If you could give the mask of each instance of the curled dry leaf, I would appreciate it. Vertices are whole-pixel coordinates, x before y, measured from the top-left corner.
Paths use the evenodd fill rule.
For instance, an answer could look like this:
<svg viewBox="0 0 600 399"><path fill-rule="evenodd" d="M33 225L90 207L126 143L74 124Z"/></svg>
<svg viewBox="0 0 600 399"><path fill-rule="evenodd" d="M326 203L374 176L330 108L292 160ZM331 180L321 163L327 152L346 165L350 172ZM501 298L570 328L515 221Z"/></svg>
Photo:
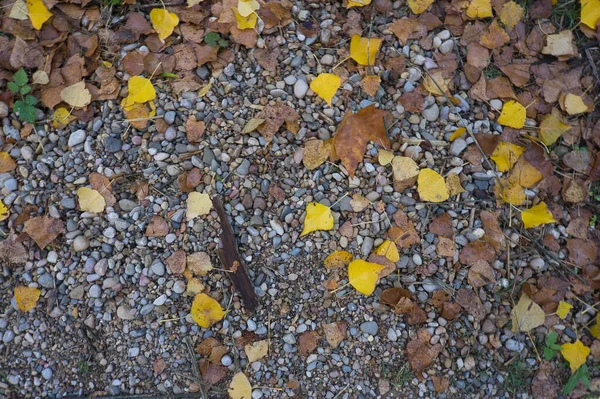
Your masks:
<svg viewBox="0 0 600 399"><path fill-rule="evenodd" d="M288 106L281 104L277 104L275 105L266 105L256 116L257 119L263 119L264 123L260 124L256 129L265 139L267 143L270 143L275 135L283 124L284 122L288 123L295 122L301 117L299 115L295 110Z"/></svg>
<svg viewBox="0 0 600 399"><path fill-rule="evenodd" d="M28 258L28 254L26 249L15 234L11 232L6 239L0 241L0 264L9 266L16 266L25 264Z"/></svg>
<svg viewBox="0 0 600 399"><path fill-rule="evenodd" d="M48 245L61 233L64 231L64 225L61 220L45 216L31 218L24 223L24 230L36 243L40 249L44 249Z"/></svg>

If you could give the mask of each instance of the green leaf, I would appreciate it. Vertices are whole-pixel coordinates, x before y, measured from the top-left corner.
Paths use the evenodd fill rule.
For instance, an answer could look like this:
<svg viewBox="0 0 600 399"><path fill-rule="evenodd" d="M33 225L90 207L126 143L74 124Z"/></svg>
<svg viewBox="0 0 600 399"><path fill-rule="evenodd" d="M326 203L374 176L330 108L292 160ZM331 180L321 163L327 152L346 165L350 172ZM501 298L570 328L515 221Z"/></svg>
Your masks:
<svg viewBox="0 0 600 399"><path fill-rule="evenodd" d="M218 45L223 48L227 48L229 46L229 42L227 40L221 39L218 41Z"/></svg>
<svg viewBox="0 0 600 399"><path fill-rule="evenodd" d="M27 84L28 82L28 78L26 73L23 68L21 68L16 72L14 73L13 78L14 82L19 86L23 86Z"/></svg>
<svg viewBox="0 0 600 399"><path fill-rule="evenodd" d="M550 360L554 358L556 355L557 351L555 351L547 347L545 347L543 351L544 351L544 357L546 360Z"/></svg>
<svg viewBox="0 0 600 399"><path fill-rule="evenodd" d="M584 364L573 374L565 385L563 392L565 395L569 395L572 390L576 387L579 382L581 382L588 388L590 387L589 374L589 370L586 364Z"/></svg>
<svg viewBox="0 0 600 399"><path fill-rule="evenodd" d="M219 40L221 40L221 37L219 33L215 32L211 32L204 36L204 42L210 46L215 47L219 45Z"/></svg>
<svg viewBox="0 0 600 399"><path fill-rule="evenodd" d="M34 105L38 103L38 99L31 95L26 95L24 99L26 104L30 105Z"/></svg>
<svg viewBox="0 0 600 399"><path fill-rule="evenodd" d="M35 123L36 118L35 114L36 108L22 100L19 100L14 103L14 111L17 112L19 119L24 122L31 123Z"/></svg>
<svg viewBox="0 0 600 399"><path fill-rule="evenodd" d="M25 95L31 91L31 86L27 85L21 87L20 92L23 95Z"/></svg>
<svg viewBox="0 0 600 399"><path fill-rule="evenodd" d="M161 75L162 77L167 78L171 78L175 79L180 77L179 76L173 73L169 72L163 72Z"/></svg>
<svg viewBox="0 0 600 399"><path fill-rule="evenodd" d="M19 92L19 86L14 82L8 82L7 85L8 89L12 92L15 93Z"/></svg>

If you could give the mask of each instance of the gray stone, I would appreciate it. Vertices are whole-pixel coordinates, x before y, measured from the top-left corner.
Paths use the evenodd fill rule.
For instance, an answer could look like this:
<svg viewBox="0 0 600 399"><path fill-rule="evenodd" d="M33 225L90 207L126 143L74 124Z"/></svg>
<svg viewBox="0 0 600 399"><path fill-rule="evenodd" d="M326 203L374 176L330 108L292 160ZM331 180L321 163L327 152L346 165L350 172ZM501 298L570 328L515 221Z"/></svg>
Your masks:
<svg viewBox="0 0 600 399"><path fill-rule="evenodd" d="M530 260L529 264L531 268L535 270L537 272L541 272L545 271L548 267L548 266L542 257L535 257Z"/></svg>
<svg viewBox="0 0 600 399"><path fill-rule="evenodd" d="M294 93L295 97L299 99L303 99L308 91L309 87L306 81L300 79L295 82L294 87Z"/></svg>
<svg viewBox="0 0 600 399"><path fill-rule="evenodd" d="M73 250L77 252L81 252L84 251L89 248L90 244L89 240L84 236L82 235L78 235L74 240L72 246L73 246Z"/></svg>
<svg viewBox="0 0 600 399"><path fill-rule="evenodd" d="M249 172L250 165L251 165L249 160L248 159L244 159L241 164L240 164L236 170L236 173L243 176L248 174Z"/></svg>
<svg viewBox="0 0 600 399"><path fill-rule="evenodd" d="M96 284L95 284L91 286L89 290L89 296L93 298L98 298L101 296L102 292L102 290L100 286Z"/></svg>
<svg viewBox="0 0 600 399"><path fill-rule="evenodd" d="M49 273L45 273L40 276L38 280L38 284L45 288L53 288L54 286L54 278Z"/></svg>
<svg viewBox="0 0 600 399"><path fill-rule="evenodd" d="M362 252L363 256L367 256L370 254L374 244L374 242L373 238L369 237L365 237L361 248L361 254Z"/></svg>
<svg viewBox="0 0 600 399"><path fill-rule="evenodd" d="M423 110L422 114L425 119L430 122L433 122L437 120L440 112L437 104L433 104L433 105Z"/></svg>
<svg viewBox="0 0 600 399"><path fill-rule="evenodd" d="M70 134L68 141L68 145L69 147L73 147L80 144L84 142L86 138L86 132L82 129L80 129Z"/></svg>
<svg viewBox="0 0 600 399"><path fill-rule="evenodd" d="M165 273L165 267L163 263L159 261L158 261L153 264L152 263L151 269L154 274L159 276L163 276Z"/></svg>
<svg viewBox="0 0 600 399"><path fill-rule="evenodd" d="M0 101L0 118L2 118L7 117L9 113L9 109L7 104L4 102Z"/></svg>
<svg viewBox="0 0 600 399"><path fill-rule="evenodd" d="M122 147L122 143L120 139L112 137L107 137L104 141L104 146L105 150L111 153L115 153L120 151Z"/></svg>
<svg viewBox="0 0 600 399"><path fill-rule="evenodd" d="M376 322L372 321L368 322L365 322L361 323L360 328L362 332L373 336L377 334L379 328Z"/></svg>
<svg viewBox="0 0 600 399"><path fill-rule="evenodd" d="M515 352L519 352L523 350L524 346L524 344L513 339L510 339L506 341L505 346L508 350Z"/></svg>
<svg viewBox="0 0 600 399"><path fill-rule="evenodd" d="M460 138L456 138L452 143L449 150L450 154L454 156L458 156L461 152L465 150L467 146L467 142L464 139Z"/></svg>
<svg viewBox="0 0 600 399"><path fill-rule="evenodd" d="M52 370L49 368L44 368L41 373L43 378L47 380L51 379L53 374Z"/></svg>
<svg viewBox="0 0 600 399"><path fill-rule="evenodd" d="M452 39L448 39L441 44L439 48L439 51L444 54L450 53L453 49L454 47L454 43Z"/></svg>
<svg viewBox="0 0 600 399"><path fill-rule="evenodd" d="M129 212L134 209L137 205L137 203L131 200L127 199L120 199L118 203L121 210L125 212Z"/></svg>
<svg viewBox="0 0 600 399"><path fill-rule="evenodd" d="M176 114L175 111L169 111L165 113L164 118L165 122L169 125L173 124L175 121Z"/></svg>

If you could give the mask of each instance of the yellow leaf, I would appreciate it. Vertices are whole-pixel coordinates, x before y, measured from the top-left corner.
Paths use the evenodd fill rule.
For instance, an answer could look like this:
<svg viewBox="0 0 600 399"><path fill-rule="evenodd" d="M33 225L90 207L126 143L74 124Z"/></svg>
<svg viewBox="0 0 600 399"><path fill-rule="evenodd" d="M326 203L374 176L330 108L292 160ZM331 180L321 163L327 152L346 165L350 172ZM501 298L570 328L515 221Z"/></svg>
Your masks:
<svg viewBox="0 0 600 399"><path fill-rule="evenodd" d="M590 353L590 348L586 347L579 339L574 343L567 343L562 345L562 349L560 351L565 360L569 362L570 367L573 374L586 362L587 358Z"/></svg>
<svg viewBox="0 0 600 399"><path fill-rule="evenodd" d="M354 60L361 65L373 65L378 51L382 43L383 39L379 38L369 38L361 37L356 34L351 38L350 51L350 57Z"/></svg>
<svg viewBox="0 0 600 399"><path fill-rule="evenodd" d="M502 172L506 172L510 170L524 151L526 151L524 147L508 142L501 142L496 148L492 154L490 158L496 163L498 170Z"/></svg>
<svg viewBox="0 0 600 399"><path fill-rule="evenodd" d="M251 363L261 359L262 358L267 355L268 351L268 340L263 340L255 342L245 345L244 349L249 363Z"/></svg>
<svg viewBox="0 0 600 399"><path fill-rule="evenodd" d="M502 125L511 127L516 129L520 129L524 126L526 118L526 111L525 107L515 100L511 100L504 104L501 114L498 118L497 122Z"/></svg>
<svg viewBox="0 0 600 399"><path fill-rule="evenodd" d="M200 276L204 276L208 274L213 268L213 266L209 254L205 252L198 252L191 254L186 257L186 267L195 275Z"/></svg>
<svg viewBox="0 0 600 399"><path fill-rule="evenodd" d="M243 372L239 372L234 375L232 379L228 389L229 397L232 399L251 399L252 391L252 387L248 379Z"/></svg>
<svg viewBox="0 0 600 399"><path fill-rule="evenodd" d="M208 84L204 86L199 90L198 95L200 98L205 96L210 90L212 88L213 78L211 78L208 83Z"/></svg>
<svg viewBox="0 0 600 399"><path fill-rule="evenodd" d="M547 114L544 118L540 124L540 138L545 145L547 146L551 145L557 141L564 133L571 129L571 126L564 123L560 121L560 119L552 114Z"/></svg>
<svg viewBox="0 0 600 399"><path fill-rule="evenodd" d="M469 17L475 19L481 19L486 18L493 17L492 7L491 4L491 0L472 0L468 7L466 12Z"/></svg>
<svg viewBox="0 0 600 399"><path fill-rule="evenodd" d="M209 194L196 192L191 192L188 196L187 203L187 207L186 218L190 220L196 217L205 215L209 213L212 208L213 204Z"/></svg>
<svg viewBox="0 0 600 399"><path fill-rule="evenodd" d="M371 0L348 0L348 3L347 8L358 7L363 7L370 4L371 2Z"/></svg>
<svg viewBox="0 0 600 399"><path fill-rule="evenodd" d="M8 218L9 216L9 211L5 204L0 199L0 221L2 221Z"/></svg>
<svg viewBox="0 0 600 399"><path fill-rule="evenodd" d="M194 277L190 277L187 282L185 294L189 296L194 296L203 291L204 291L205 287L204 285L198 278Z"/></svg>
<svg viewBox="0 0 600 399"><path fill-rule="evenodd" d="M449 197L449 193L444 178L434 170L427 168L420 170L417 181L418 187L418 192L422 201L437 202L441 202L446 201Z"/></svg>
<svg viewBox="0 0 600 399"><path fill-rule="evenodd" d="M535 328L544 324L545 318L545 314L542 308L534 302L524 293L523 293L517 305L513 309L511 313L512 327L512 332L527 332Z"/></svg>
<svg viewBox="0 0 600 399"><path fill-rule="evenodd" d="M77 190L79 205L81 210L96 213L100 213L104 211L106 204L104 197L96 190L86 187L82 187Z"/></svg>
<svg viewBox="0 0 600 399"><path fill-rule="evenodd" d="M238 3L238 12L239 12L241 16L246 17L253 13L260 8L260 7L259 3L255 0L239 0Z"/></svg>
<svg viewBox="0 0 600 399"><path fill-rule="evenodd" d="M336 75L327 73L322 73L312 80L310 87L316 94L324 100L331 106L331 102L339 87L341 83L340 77Z"/></svg>
<svg viewBox="0 0 600 399"><path fill-rule="evenodd" d="M454 196L461 193L466 191L462 186L460 179L460 177L455 173L451 173L447 175L445 183L449 194L449 196Z"/></svg>
<svg viewBox="0 0 600 399"><path fill-rule="evenodd" d="M330 208L322 204L313 202L307 204L306 209L306 216L304 222L304 228L301 234L303 236L311 232L319 230L331 230L334 225L334 219Z"/></svg>
<svg viewBox="0 0 600 399"><path fill-rule="evenodd" d="M426 11L429 7L434 1L435 0L407 0L407 3L409 7L414 14L420 14Z"/></svg>
<svg viewBox="0 0 600 399"><path fill-rule="evenodd" d="M353 260L353 256L350 252L342 250L336 250L329 255L324 261L324 266L328 269L332 269L341 268L346 266Z"/></svg>
<svg viewBox="0 0 600 399"><path fill-rule="evenodd" d="M60 95L61 99L68 104L73 107L77 107L79 108L87 106L91 101L91 94L89 90L85 87L85 83L83 80L79 82L69 86L60 91Z"/></svg>
<svg viewBox="0 0 600 399"><path fill-rule="evenodd" d="M462 136L466 132L466 128L462 127L456 129L449 138L449 141L453 142L453 141Z"/></svg>
<svg viewBox="0 0 600 399"><path fill-rule="evenodd" d="M256 26L257 20L257 14L255 13L254 12L245 17L241 15L238 11L236 7L232 7L233 11L234 11L235 17L237 24L237 28L241 30L248 29L252 29Z"/></svg>
<svg viewBox="0 0 600 399"><path fill-rule="evenodd" d="M366 295L370 295L374 290L381 272L386 267L382 265L358 259L351 262L348 267L349 283L358 291Z"/></svg>
<svg viewBox="0 0 600 399"><path fill-rule="evenodd" d="M517 161L513 168L513 169L509 178L509 182L512 184L517 184L525 188L529 188L532 187L541 180L543 176L541 172L536 168L528 162L527 162L522 155Z"/></svg>
<svg viewBox="0 0 600 399"><path fill-rule="evenodd" d="M42 26L53 14L49 11L45 5L42 0L27 0L27 5L29 17L31 21L32 25L36 30L41 30Z"/></svg>
<svg viewBox="0 0 600 399"><path fill-rule="evenodd" d="M47 73L45 71L41 70L37 70L32 76L32 83L35 84L45 85L45 84L49 83L49 77Z"/></svg>
<svg viewBox="0 0 600 399"><path fill-rule="evenodd" d="M9 14L9 18L20 20L24 20L28 19L28 11L27 6L25 0L16 0L13 4L13 5Z"/></svg>
<svg viewBox="0 0 600 399"><path fill-rule="evenodd" d="M512 182L507 179L503 178L498 178L494 186L494 193L504 201L510 204L517 206L521 205L526 199L525 193L523 187L516 182Z"/></svg>
<svg viewBox="0 0 600 399"><path fill-rule="evenodd" d="M570 115L574 115L586 112L588 111L588 106L584 102L582 97L570 93L565 96L564 103L564 108L566 112Z"/></svg>
<svg viewBox="0 0 600 399"><path fill-rule="evenodd" d="M200 293L195 296L190 313L194 321L200 326L204 328L208 328L219 321L222 320L226 313L219 303L211 297L202 293Z"/></svg>
<svg viewBox="0 0 600 399"><path fill-rule="evenodd" d="M524 8L518 4L514 1L510 1L505 3L501 11L499 16L501 21L506 27L509 31L513 29L516 24L520 21L524 14Z"/></svg>
<svg viewBox="0 0 600 399"><path fill-rule="evenodd" d="M432 74L427 74L423 82L423 87L434 96L443 96L445 92L447 94L449 93L448 84L448 80L443 78L443 72L439 71Z"/></svg>
<svg viewBox="0 0 600 399"><path fill-rule="evenodd" d="M265 122L265 119L257 118L251 118L246 124L242 132L243 133L249 133L255 130L261 125Z"/></svg>
<svg viewBox="0 0 600 399"><path fill-rule="evenodd" d="M178 25L179 21L179 17L174 13L169 12L169 11L163 8L153 8L150 13L150 18L153 28L157 32L160 39L162 41L173 33L174 28Z"/></svg>
<svg viewBox="0 0 600 399"><path fill-rule="evenodd" d="M545 202L541 202L541 203L523 211L522 211L521 215L523 223L525 228L530 228L545 224L551 223L555 223L556 221L553 217L552 213L549 211Z"/></svg>
<svg viewBox="0 0 600 399"><path fill-rule="evenodd" d="M0 152L0 173L10 172L16 168L17 164L12 158L8 152L4 151Z"/></svg>
<svg viewBox="0 0 600 399"><path fill-rule="evenodd" d="M195 6L193 5L198 5L204 0L187 0L187 7L189 8Z"/></svg>
<svg viewBox="0 0 600 399"><path fill-rule="evenodd" d="M556 313L559 317L559 318L564 320L569 313L570 311L573 307L572 305L566 302L560 300Z"/></svg>
<svg viewBox="0 0 600 399"><path fill-rule="evenodd" d="M586 25L593 30L596 30L597 25L600 21L600 0L581 0L581 23Z"/></svg>
<svg viewBox="0 0 600 399"><path fill-rule="evenodd" d="M391 163L394 158L394 154L391 152L383 149L379 149L378 152L378 160L381 165L384 166L390 163Z"/></svg>
<svg viewBox="0 0 600 399"><path fill-rule="evenodd" d="M400 258L398 250L396 244L392 241L386 240L373 252L377 255L381 255L386 257L389 261L394 262L398 262Z"/></svg>
<svg viewBox="0 0 600 399"><path fill-rule="evenodd" d="M17 286L14 290L14 294L16 302L18 309L24 312L27 312L35 307L41 293L40 289L23 286Z"/></svg>
<svg viewBox="0 0 600 399"><path fill-rule="evenodd" d="M52 117L53 125L54 127L59 128L64 126L68 124L72 121L76 119L76 117L71 114L66 108L62 107L55 110Z"/></svg>
<svg viewBox="0 0 600 399"><path fill-rule="evenodd" d="M156 97L156 92L150 80L146 78L139 76L134 76L129 79L128 84L128 95L123 101L121 105L124 108L132 108L136 104L142 104L152 100Z"/></svg>
<svg viewBox="0 0 600 399"><path fill-rule="evenodd" d="M599 339L600 339L600 315L599 313L596 317L596 324L592 327L589 330L591 335L596 338Z"/></svg>

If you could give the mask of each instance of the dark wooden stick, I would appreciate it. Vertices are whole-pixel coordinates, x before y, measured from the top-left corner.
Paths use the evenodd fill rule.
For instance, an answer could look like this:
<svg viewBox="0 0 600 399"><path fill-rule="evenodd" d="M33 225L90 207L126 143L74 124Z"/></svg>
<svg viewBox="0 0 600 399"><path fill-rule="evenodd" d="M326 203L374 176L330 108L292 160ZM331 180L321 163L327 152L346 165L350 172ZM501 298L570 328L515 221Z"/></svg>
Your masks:
<svg viewBox="0 0 600 399"><path fill-rule="evenodd" d="M237 245L229 219L227 215L220 197L214 197L213 202L219 217L222 230L221 239L221 248L217 251L220 259L225 269L233 272L227 273L236 289L240 294L245 307L249 312L253 312L258 306L258 298L255 292L254 287L249 277L246 269L238 252Z"/></svg>

